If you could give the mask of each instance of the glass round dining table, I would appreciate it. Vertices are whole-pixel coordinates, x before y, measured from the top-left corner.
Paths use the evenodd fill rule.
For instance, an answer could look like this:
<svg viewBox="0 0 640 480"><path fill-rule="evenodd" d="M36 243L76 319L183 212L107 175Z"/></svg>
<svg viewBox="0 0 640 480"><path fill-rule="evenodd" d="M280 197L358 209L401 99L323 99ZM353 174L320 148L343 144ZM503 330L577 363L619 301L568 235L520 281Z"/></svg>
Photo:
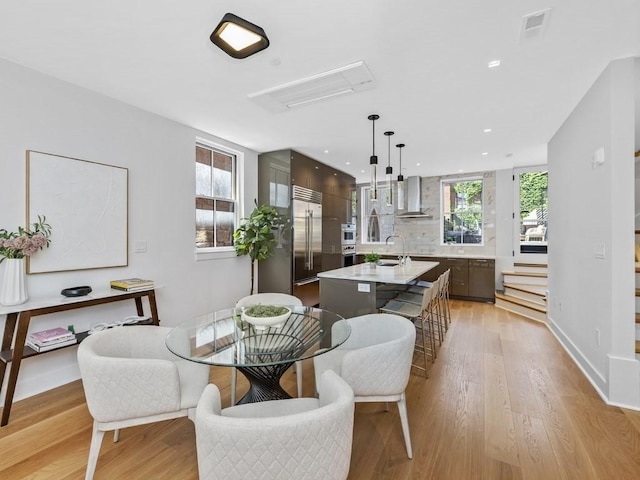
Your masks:
<svg viewBox="0 0 640 480"><path fill-rule="evenodd" d="M280 385L281 376L294 362L322 354L344 343L350 335L350 327L347 321L336 313L312 307L288 306L292 313L278 326L260 328L244 320L241 308L223 310L202 315L186 321L172 329L167 336L166 345L173 354L190 361L217 366L235 367L250 381L249 391L240 399L239 404L286 398L292 398Z"/></svg>

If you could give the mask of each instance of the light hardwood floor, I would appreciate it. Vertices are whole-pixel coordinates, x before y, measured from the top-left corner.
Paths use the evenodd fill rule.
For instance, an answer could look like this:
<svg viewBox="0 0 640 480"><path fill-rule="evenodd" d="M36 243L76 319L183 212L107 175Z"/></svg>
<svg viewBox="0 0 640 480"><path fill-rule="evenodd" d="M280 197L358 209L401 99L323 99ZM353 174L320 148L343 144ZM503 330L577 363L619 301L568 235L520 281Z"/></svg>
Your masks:
<svg viewBox="0 0 640 480"><path fill-rule="evenodd" d="M414 454L413 461L406 458L399 419L394 406L386 413L382 404L357 404L350 479L452 479L527 479L634 480L640 478L640 413L606 406L586 379L550 333L543 325L482 303L452 301L453 322L426 381L418 371L411 378L407 393L409 417ZM73 383L14 404L10 424L0 430L0 479L83 479L91 432L92 421L85 405L81 383ZM95 479L197 479L194 427L186 418L122 430L119 444L112 443L110 433L104 438ZM211 378L222 390L224 402L229 403L229 371L214 367ZM312 363L307 361L304 368L304 394L311 395L314 389ZM283 383L292 394L295 390L295 374L288 372Z"/></svg>

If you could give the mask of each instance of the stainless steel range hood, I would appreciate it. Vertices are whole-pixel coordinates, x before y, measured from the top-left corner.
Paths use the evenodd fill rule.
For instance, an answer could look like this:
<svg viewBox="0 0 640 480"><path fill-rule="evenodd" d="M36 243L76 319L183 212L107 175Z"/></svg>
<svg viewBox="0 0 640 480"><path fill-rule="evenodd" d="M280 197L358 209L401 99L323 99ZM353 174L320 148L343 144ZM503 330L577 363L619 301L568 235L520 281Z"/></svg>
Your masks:
<svg viewBox="0 0 640 480"><path fill-rule="evenodd" d="M405 211L399 210L397 214L398 217L409 218L421 217L422 218L432 218L432 215L427 214L422 211L421 200L421 177L417 176L413 176L405 179L405 183L407 203L407 208Z"/></svg>

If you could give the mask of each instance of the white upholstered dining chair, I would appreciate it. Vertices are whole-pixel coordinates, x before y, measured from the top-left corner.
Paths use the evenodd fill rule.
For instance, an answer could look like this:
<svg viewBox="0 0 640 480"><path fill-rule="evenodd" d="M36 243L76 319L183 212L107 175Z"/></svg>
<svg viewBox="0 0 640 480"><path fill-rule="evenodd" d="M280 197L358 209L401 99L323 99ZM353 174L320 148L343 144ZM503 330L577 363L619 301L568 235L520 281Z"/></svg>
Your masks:
<svg viewBox="0 0 640 480"><path fill-rule="evenodd" d="M406 404L405 391L409 379L416 334L415 326L410 320L394 314L377 313L347 319L352 331L346 342L330 351L314 357L316 383L327 370L335 370L353 389L355 402L397 402L408 457L412 459L412 452Z"/></svg>
<svg viewBox="0 0 640 480"><path fill-rule="evenodd" d="M246 479L277 480L337 480L346 479L349 471L353 432L354 409L352 389L334 372L328 371L320 378L318 384L319 398L296 398L253 403L221 409L220 391L213 383L206 388L198 405L195 419L199 480L242 480Z"/></svg>
<svg viewBox="0 0 640 480"><path fill-rule="evenodd" d="M170 352L164 343L170 328L153 326L122 326L96 332L79 344L77 355L88 408L93 419L93 430L85 479L89 480L93 478L105 431L114 431L114 442L118 441L119 429L186 416L193 420L197 403L209 380L209 366L181 359ZM188 339L185 335L185 355L189 350Z"/></svg>
<svg viewBox="0 0 640 480"><path fill-rule="evenodd" d="M248 307L254 305L260 304L267 305L296 306L303 306L302 301L297 297L288 294L278 293L258 293L241 298L236 304L236 308ZM298 397L302 397L302 361L295 362L297 386L297 391ZM231 405L235 405L236 401L236 393L237 371L235 367L232 367L231 374Z"/></svg>

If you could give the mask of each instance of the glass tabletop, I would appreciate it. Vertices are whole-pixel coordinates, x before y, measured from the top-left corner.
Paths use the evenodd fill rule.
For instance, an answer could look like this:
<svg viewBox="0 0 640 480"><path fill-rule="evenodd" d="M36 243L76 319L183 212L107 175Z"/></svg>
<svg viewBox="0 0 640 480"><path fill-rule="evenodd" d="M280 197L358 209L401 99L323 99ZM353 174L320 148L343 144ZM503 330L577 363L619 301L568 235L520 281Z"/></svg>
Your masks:
<svg viewBox="0 0 640 480"><path fill-rule="evenodd" d="M249 322L243 312L244 308L223 310L202 315L182 323L171 330L166 339L166 345L171 352L185 359L196 362L221 366L249 367L289 363L311 357L337 347L346 341L350 334L350 327L346 320L335 313L317 308L300 306L286 306L291 312L279 325L263 327Z"/></svg>

